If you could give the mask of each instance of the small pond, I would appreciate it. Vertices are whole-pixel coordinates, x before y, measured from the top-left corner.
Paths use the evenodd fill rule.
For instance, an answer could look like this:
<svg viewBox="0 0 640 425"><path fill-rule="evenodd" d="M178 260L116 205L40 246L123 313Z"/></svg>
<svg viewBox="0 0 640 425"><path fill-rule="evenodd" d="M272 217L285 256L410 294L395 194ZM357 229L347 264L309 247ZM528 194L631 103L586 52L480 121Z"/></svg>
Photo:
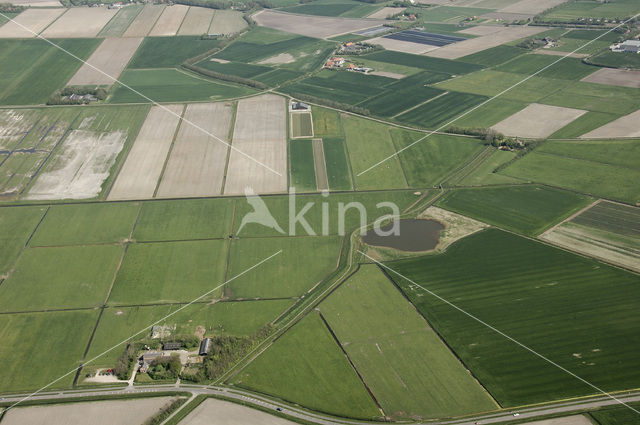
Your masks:
<svg viewBox="0 0 640 425"><path fill-rule="evenodd" d="M418 252L432 250L437 246L440 236L440 232L445 228L440 222L432 220L412 219L405 219L399 221L400 230L399 235L380 236L371 228L362 239L367 245L391 248L398 250L410 252ZM388 231L392 229L393 222L381 227L381 231Z"/></svg>

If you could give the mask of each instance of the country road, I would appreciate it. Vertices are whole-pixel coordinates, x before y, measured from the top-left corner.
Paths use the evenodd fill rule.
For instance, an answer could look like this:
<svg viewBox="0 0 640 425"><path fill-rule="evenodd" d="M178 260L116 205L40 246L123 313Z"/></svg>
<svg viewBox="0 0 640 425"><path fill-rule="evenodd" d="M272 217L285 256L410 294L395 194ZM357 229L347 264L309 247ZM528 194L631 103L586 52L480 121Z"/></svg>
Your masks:
<svg viewBox="0 0 640 425"><path fill-rule="evenodd" d="M104 397L133 394L146 394L156 392L188 392L192 395L191 399L199 395L207 395L217 397L221 397L259 408L275 411L281 408L281 413L291 418L323 425L370 425L378 422L345 419L313 412L276 401L248 392L226 387L213 387L202 385L174 384L164 385L139 385L128 387L88 390L74 390L50 392L44 392L28 398L31 400L49 400L77 398L81 402L83 397ZM514 420L514 413L518 413L517 420L541 418L548 415L569 414L622 403L640 402L640 390L617 396L615 400L608 396L599 396L517 409L506 409L495 413L478 416L421 423L417 425L464 425L501 423ZM2 400L3 403L18 403L30 394L14 394L5 396Z"/></svg>

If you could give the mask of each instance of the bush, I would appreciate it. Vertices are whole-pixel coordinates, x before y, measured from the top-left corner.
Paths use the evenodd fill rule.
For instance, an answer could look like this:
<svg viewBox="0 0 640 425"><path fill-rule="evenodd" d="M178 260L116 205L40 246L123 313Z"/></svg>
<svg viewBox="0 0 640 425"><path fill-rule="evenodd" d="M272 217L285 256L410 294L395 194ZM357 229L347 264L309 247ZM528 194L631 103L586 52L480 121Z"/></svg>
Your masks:
<svg viewBox="0 0 640 425"><path fill-rule="evenodd" d="M155 380L166 379L177 379L182 368L182 364L178 355L172 355L168 357L161 357L154 360L151 364L147 372L150 377Z"/></svg>
<svg viewBox="0 0 640 425"><path fill-rule="evenodd" d="M182 66L185 68L202 75L216 79L229 82L241 84L258 89L263 90L268 88L267 85L258 81L229 74L225 74L217 72L193 65L185 62Z"/></svg>
<svg viewBox="0 0 640 425"><path fill-rule="evenodd" d="M114 372L117 377L121 380L128 380L131 376L132 370L135 363L137 359L138 346L135 344L128 344L124 351L118 359L115 368Z"/></svg>

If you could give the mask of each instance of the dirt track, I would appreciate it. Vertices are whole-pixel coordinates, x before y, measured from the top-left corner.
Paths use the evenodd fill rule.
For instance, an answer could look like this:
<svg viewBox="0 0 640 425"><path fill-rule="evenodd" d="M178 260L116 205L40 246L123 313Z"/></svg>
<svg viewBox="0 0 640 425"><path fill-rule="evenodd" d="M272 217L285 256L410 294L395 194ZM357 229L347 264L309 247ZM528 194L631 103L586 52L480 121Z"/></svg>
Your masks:
<svg viewBox="0 0 640 425"><path fill-rule="evenodd" d="M181 422L181 425L295 425L293 422L247 407L238 404L210 398L201 404Z"/></svg>
<svg viewBox="0 0 640 425"><path fill-rule="evenodd" d="M163 107L156 106L151 109L121 170L108 196L108 200L133 199L147 199L153 197L158 180L160 176L180 118L175 115L181 116L183 105L170 105ZM168 108L172 113L162 108Z"/></svg>
<svg viewBox="0 0 640 425"><path fill-rule="evenodd" d="M178 32L178 35L200 35L208 32L214 13L213 9L208 9L196 7L190 7L186 15Z"/></svg>
<svg viewBox="0 0 640 425"><path fill-rule="evenodd" d="M46 38L88 38L95 37L102 29L113 17L117 13L117 9L109 9L105 7L86 7L81 8L71 8L46 29L42 34Z"/></svg>
<svg viewBox="0 0 640 425"><path fill-rule="evenodd" d="M188 106L170 155L158 191L157 197L187 197L219 195L221 193L225 167L227 158L228 146L208 135L201 130L186 122L188 120L227 143L232 115L232 108L230 104L218 103L210 104L192 104Z"/></svg>
<svg viewBox="0 0 640 425"><path fill-rule="evenodd" d="M56 9L27 9L12 20L16 22L8 22L0 27L0 38L30 38L35 37L34 33L38 34L67 9L58 8ZM21 27L24 25L27 29Z"/></svg>
<svg viewBox="0 0 640 425"><path fill-rule="evenodd" d="M178 4L176 4L169 7L166 7L153 28L149 34L151 36L169 36L176 35L186 14L190 7Z"/></svg>
<svg viewBox="0 0 640 425"><path fill-rule="evenodd" d="M568 124L588 112L583 110L567 108L538 104L530 104L530 105L493 126L492 128L508 136L517 136L529 138L543 138L547 137Z"/></svg>
<svg viewBox="0 0 640 425"><path fill-rule="evenodd" d="M117 79L120 75L141 43L144 38L141 37L137 38L106 38L89 58L87 62L102 72L100 72L84 63L66 85L111 85L115 82L109 76Z"/></svg>
<svg viewBox="0 0 640 425"><path fill-rule="evenodd" d="M283 97L267 94L238 101L237 115L232 145L238 150L231 150L224 192L225 195L243 194L245 187L252 187L256 193L278 193L287 191L286 103ZM261 165L260 162L281 174L279 175Z"/></svg>
<svg viewBox="0 0 640 425"><path fill-rule="evenodd" d="M281 30L287 32L318 38L327 38L335 35L353 32L381 25L388 22L386 20L358 19L325 17L306 15L299 15L268 10L264 10L254 15L253 18L259 25Z"/></svg>

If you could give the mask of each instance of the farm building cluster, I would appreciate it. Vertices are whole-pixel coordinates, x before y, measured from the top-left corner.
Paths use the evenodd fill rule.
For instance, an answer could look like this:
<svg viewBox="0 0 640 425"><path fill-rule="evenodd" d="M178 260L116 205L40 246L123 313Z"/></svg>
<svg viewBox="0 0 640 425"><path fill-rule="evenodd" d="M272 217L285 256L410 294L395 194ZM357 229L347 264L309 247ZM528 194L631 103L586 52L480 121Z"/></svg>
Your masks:
<svg viewBox="0 0 640 425"><path fill-rule="evenodd" d="M333 70L340 69L344 69L353 72L368 73L374 70L368 67L356 65L355 63L346 60L342 57L334 57L326 61L324 68Z"/></svg>
<svg viewBox="0 0 640 425"><path fill-rule="evenodd" d="M640 40L627 40L621 43L617 43L610 46L611 51L615 52L634 53L640 53Z"/></svg>

